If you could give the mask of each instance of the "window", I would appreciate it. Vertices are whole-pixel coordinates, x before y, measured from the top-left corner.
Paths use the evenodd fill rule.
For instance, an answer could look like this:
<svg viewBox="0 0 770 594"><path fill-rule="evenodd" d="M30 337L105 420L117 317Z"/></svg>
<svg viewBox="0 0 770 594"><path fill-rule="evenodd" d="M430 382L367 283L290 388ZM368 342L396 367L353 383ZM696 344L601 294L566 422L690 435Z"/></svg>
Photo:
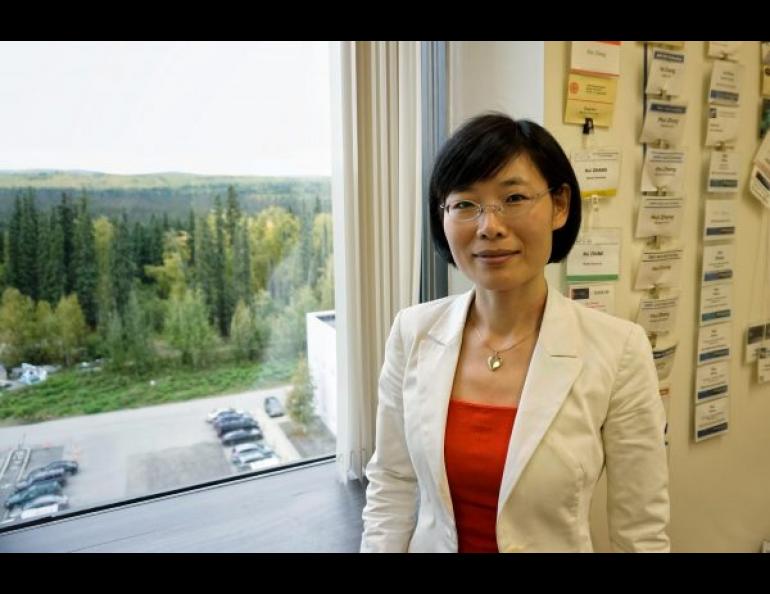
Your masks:
<svg viewBox="0 0 770 594"><path fill-rule="evenodd" d="M65 509L82 509L335 453L336 432L334 279L332 234L329 80L329 49L326 43L55 42L9 42L0 46L0 73L5 91L0 99L0 343L0 497L0 526ZM19 483L27 479L39 487L21 492Z"/></svg>

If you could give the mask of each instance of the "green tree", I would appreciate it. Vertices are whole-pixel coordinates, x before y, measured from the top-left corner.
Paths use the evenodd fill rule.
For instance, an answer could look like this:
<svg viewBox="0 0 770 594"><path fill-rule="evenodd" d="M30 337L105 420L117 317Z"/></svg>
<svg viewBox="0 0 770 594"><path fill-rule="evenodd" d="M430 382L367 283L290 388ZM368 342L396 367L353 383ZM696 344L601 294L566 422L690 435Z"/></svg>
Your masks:
<svg viewBox="0 0 770 594"><path fill-rule="evenodd" d="M26 359L28 352L32 351L34 347L33 341L35 336L35 314L33 302L31 298L21 293L18 289L12 287L4 290L0 304L0 359L6 367L17 366Z"/></svg>
<svg viewBox="0 0 770 594"><path fill-rule="evenodd" d="M300 226L298 219L286 210L279 207L269 207L261 212L249 226L252 259L253 281L255 290L267 289L274 270L278 265L293 249L299 240Z"/></svg>
<svg viewBox="0 0 770 594"><path fill-rule="evenodd" d="M50 304L44 300L39 300L35 306L35 317L34 340L37 353L34 359L40 362L60 361L60 353L57 347L57 326L55 314Z"/></svg>
<svg viewBox="0 0 770 594"><path fill-rule="evenodd" d="M75 262L75 209L72 204L70 198L66 193L62 193L61 203L58 208L58 212L60 224L62 246L61 250L62 264L61 264L64 271L64 285L62 295L68 295L76 290L76 278L77 272ZM58 301L58 296L56 301L51 301L52 304Z"/></svg>
<svg viewBox="0 0 770 594"><path fill-rule="evenodd" d="M239 299L231 322L230 335L231 342L234 347L236 358L241 361L250 360L259 360L269 337L269 325L264 319L260 319L255 308L250 306L243 301Z"/></svg>
<svg viewBox="0 0 770 594"><path fill-rule="evenodd" d="M226 247L226 223L220 198L217 194L215 201L215 225L213 267L214 304L215 318L220 336L227 337L229 333L229 327L232 314L232 287L230 282L231 276L228 269L228 261Z"/></svg>
<svg viewBox="0 0 770 594"><path fill-rule="evenodd" d="M95 236L93 224L89 211L87 195L83 194L77 209L77 214L74 226L74 248L72 261L75 272L74 288L87 323L90 328L96 328L98 321L98 296L99 274Z"/></svg>
<svg viewBox="0 0 770 594"><path fill-rule="evenodd" d="M111 291L110 254L114 231L112 223L105 217L101 216L93 222L98 280L97 284L98 322L102 335L106 335L108 318L108 313L112 307L111 299L112 289Z"/></svg>
<svg viewBox="0 0 770 594"><path fill-rule="evenodd" d="M178 298L186 291L188 284L187 278L188 274L188 267L186 263L189 259L187 243L188 236L185 232L175 232L171 231L166 234L164 245L163 266L145 265L145 272L148 278L154 279L157 284L158 294L164 299L172 295Z"/></svg>
<svg viewBox="0 0 770 594"><path fill-rule="evenodd" d="M40 284L40 298L56 304L65 293L67 273L64 255L64 239L60 215L56 208L51 210L49 218L45 223L46 227L45 232L40 234L41 273Z"/></svg>
<svg viewBox="0 0 770 594"><path fill-rule="evenodd" d="M30 189L24 194L17 197L9 230L11 234L10 244L11 250L10 285L18 288L20 292L37 301L39 294L39 232L38 213L35 203L35 196L34 191Z"/></svg>
<svg viewBox="0 0 770 594"><path fill-rule="evenodd" d="M296 370L292 379L293 388L287 397L286 404L287 412L292 421L299 425L305 434L309 425L315 415L314 394L314 387L310 375L306 359L302 357L299 362Z"/></svg>
<svg viewBox="0 0 770 594"><path fill-rule="evenodd" d="M334 285L334 275L333 256L331 253L327 258L326 264L323 268L315 293L318 301L318 310L333 310L335 306Z"/></svg>
<svg viewBox="0 0 770 594"><path fill-rule="evenodd" d="M145 313L141 308L135 291L131 289L122 320L123 342L126 355L135 373L140 374L145 372L152 368L155 359L155 355L151 340L151 333L150 326Z"/></svg>
<svg viewBox="0 0 770 594"><path fill-rule="evenodd" d="M54 313L55 323L55 346L60 358L67 367L71 365L77 360L79 352L84 348L88 332L88 328L76 294L71 294L61 298Z"/></svg>
<svg viewBox="0 0 770 594"><path fill-rule="evenodd" d="M110 251L110 275L111 301L114 305L117 312L122 318L126 308L129 296L131 292L135 270L135 264L132 255L132 246L127 217L125 213L114 227L114 235Z"/></svg>
<svg viewBox="0 0 770 594"><path fill-rule="evenodd" d="M212 349L216 344L216 335L209 322L207 311L202 295L199 291L187 291L182 298L172 297L168 309L165 327L165 335L169 343L181 352L181 361L183 365L191 365L197 367L207 363Z"/></svg>
<svg viewBox="0 0 770 594"><path fill-rule="evenodd" d="M225 219L224 222L231 250L235 248L236 240L236 234L242 215L241 210L236 191L234 186L230 185L227 190L227 194L226 209L224 215Z"/></svg>
<svg viewBox="0 0 770 594"><path fill-rule="evenodd" d="M290 304L282 309L279 315L273 317L268 352L271 359L280 361L295 360L307 351L306 330L306 313L318 310L318 305L311 287L303 286L292 296Z"/></svg>
<svg viewBox="0 0 770 594"><path fill-rule="evenodd" d="M251 258L247 225L244 223L238 225L236 229L236 239L233 256L233 273L232 284L233 298L237 301L241 300L246 304L250 306L254 303L253 295Z"/></svg>

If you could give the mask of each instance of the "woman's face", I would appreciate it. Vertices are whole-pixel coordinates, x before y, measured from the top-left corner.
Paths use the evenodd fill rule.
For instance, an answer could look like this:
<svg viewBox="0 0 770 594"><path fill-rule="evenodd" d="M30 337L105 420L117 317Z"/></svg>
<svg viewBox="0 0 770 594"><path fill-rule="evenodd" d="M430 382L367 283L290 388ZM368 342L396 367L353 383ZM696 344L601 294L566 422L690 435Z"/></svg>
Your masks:
<svg viewBox="0 0 770 594"><path fill-rule="evenodd" d="M526 213L510 218L498 210L485 210L475 221L456 221L444 210L443 226L453 258L459 269L476 285L491 290L505 291L515 289L541 277L551 254L552 232L566 224L569 208L570 190L567 184L548 193L548 183L526 153L522 153L512 159L492 178L476 182L465 190L451 193L446 199L446 204L452 205L461 200L469 200L481 205L502 205L506 200L510 202L517 200L510 197L516 194L532 197L542 194Z"/></svg>

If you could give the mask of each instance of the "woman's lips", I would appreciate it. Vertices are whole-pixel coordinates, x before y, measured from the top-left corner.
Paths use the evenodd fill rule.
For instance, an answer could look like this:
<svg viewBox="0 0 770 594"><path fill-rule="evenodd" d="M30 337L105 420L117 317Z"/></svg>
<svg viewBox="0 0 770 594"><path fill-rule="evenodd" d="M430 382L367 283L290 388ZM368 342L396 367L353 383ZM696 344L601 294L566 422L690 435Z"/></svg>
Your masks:
<svg viewBox="0 0 770 594"><path fill-rule="evenodd" d="M481 262L487 264L500 264L508 261L521 252L516 251L509 251L511 252L488 253L481 253L473 255Z"/></svg>

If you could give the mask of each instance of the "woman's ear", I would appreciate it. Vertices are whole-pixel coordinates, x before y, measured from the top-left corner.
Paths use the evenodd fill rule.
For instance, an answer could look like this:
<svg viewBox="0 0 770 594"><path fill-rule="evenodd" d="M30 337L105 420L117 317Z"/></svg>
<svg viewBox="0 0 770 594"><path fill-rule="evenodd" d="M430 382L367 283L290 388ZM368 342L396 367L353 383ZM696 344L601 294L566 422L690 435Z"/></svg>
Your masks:
<svg viewBox="0 0 770 594"><path fill-rule="evenodd" d="M571 196L571 187L565 183L552 193L552 202L553 206L552 215L552 230L556 230L562 228L568 220Z"/></svg>

